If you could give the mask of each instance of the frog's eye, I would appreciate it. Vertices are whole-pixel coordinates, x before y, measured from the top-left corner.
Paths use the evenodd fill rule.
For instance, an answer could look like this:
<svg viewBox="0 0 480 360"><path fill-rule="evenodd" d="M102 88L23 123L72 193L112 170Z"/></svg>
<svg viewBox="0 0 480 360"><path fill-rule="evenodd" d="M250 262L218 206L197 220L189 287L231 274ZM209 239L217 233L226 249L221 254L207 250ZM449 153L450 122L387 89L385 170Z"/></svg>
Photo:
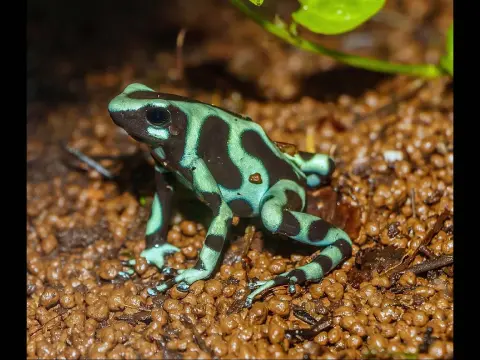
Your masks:
<svg viewBox="0 0 480 360"><path fill-rule="evenodd" d="M163 125L167 123L171 120L171 116L170 112L166 109L162 108L151 108L147 110L146 114L146 118L149 123L153 125L158 126Z"/></svg>

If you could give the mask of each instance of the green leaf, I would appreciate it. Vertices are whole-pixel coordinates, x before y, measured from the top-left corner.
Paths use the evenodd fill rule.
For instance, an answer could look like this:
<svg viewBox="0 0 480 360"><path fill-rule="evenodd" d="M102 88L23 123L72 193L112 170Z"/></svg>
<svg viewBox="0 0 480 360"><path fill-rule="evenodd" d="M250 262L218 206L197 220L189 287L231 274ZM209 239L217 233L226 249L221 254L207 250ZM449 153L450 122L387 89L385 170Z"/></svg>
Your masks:
<svg viewBox="0 0 480 360"><path fill-rule="evenodd" d="M257 6L261 6L262 5L264 0L250 0L250 2Z"/></svg>
<svg viewBox="0 0 480 360"><path fill-rule="evenodd" d="M446 52L442 57L440 61L440 64L444 70L446 70L449 74L453 76L453 66L454 50L454 46L453 41L454 43L453 28L453 23L452 23L449 28L447 33L446 40Z"/></svg>
<svg viewBox="0 0 480 360"><path fill-rule="evenodd" d="M301 7L291 15L295 21L311 31L320 34L331 35L343 33L351 30L359 26L374 15L384 6L385 0L299 0Z"/></svg>

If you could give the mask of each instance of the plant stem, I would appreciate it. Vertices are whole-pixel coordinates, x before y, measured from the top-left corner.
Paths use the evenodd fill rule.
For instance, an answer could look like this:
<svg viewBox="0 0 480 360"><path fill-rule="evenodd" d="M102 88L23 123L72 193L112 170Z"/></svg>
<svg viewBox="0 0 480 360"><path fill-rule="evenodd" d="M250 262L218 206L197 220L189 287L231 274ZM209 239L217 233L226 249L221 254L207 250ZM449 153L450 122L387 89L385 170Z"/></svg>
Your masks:
<svg viewBox="0 0 480 360"><path fill-rule="evenodd" d="M333 58L340 62L356 67L368 70L387 73L392 73L433 78L446 74L441 68L433 64L404 64L392 63L376 59L347 54L334 50L326 48L318 44L314 43L290 33L287 29L272 22L264 18L258 13L249 8L242 0L229 0L233 5L256 22L266 30L287 42L297 47L307 51L319 53Z"/></svg>

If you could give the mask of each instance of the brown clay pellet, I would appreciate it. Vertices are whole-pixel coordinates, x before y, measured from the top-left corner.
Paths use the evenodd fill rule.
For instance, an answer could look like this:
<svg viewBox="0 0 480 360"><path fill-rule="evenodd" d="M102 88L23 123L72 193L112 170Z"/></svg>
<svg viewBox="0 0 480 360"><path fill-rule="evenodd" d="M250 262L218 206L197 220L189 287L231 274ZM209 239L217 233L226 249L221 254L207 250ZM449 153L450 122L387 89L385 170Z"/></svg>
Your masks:
<svg viewBox="0 0 480 360"><path fill-rule="evenodd" d="M249 311L248 318L248 323L251 325L260 325L264 323L266 319L268 313L268 309L265 303L261 302L260 302L253 304L253 305Z"/></svg>
<svg viewBox="0 0 480 360"><path fill-rule="evenodd" d="M356 349L362 346L363 342L362 338L359 336L355 335L351 335L346 341L346 343L349 348L353 348Z"/></svg>
<svg viewBox="0 0 480 360"><path fill-rule="evenodd" d="M313 298L318 299L322 297L324 293L324 288L320 283L316 283L311 285L309 290Z"/></svg>
<svg viewBox="0 0 480 360"><path fill-rule="evenodd" d="M48 308L52 307L52 306L56 305L60 298L58 291L52 288L47 288L42 294L40 298L40 304L45 307Z"/></svg>
<svg viewBox="0 0 480 360"><path fill-rule="evenodd" d="M272 297L268 302L268 309L273 313L281 316L285 316L289 314L290 310L290 306L288 301L283 301L281 300L277 297Z"/></svg>
<svg viewBox="0 0 480 360"><path fill-rule="evenodd" d="M73 308L76 304L75 300L75 296L72 294L63 294L60 298L60 302L61 306L67 309L69 309Z"/></svg>
<svg viewBox="0 0 480 360"><path fill-rule="evenodd" d="M200 280L195 282L189 287L189 292L197 296L201 294L204 289L205 283L205 281L204 280Z"/></svg>
<svg viewBox="0 0 480 360"><path fill-rule="evenodd" d="M181 225L180 223L180 228L183 234L187 236L194 236L197 232L197 226L195 222L189 221L182 221Z"/></svg>
<svg viewBox="0 0 480 360"><path fill-rule="evenodd" d="M333 327L328 333L327 337L330 344L335 344L340 340L342 336L342 332L340 328L338 327Z"/></svg>
<svg viewBox="0 0 480 360"><path fill-rule="evenodd" d="M235 319L230 316L224 316L220 318L220 326L223 333L230 334L238 327L238 323Z"/></svg>
<svg viewBox="0 0 480 360"><path fill-rule="evenodd" d="M214 298L218 297L222 292L223 288L222 284L220 281L215 279L212 279L205 282L205 286L204 288L206 293L207 293Z"/></svg>
<svg viewBox="0 0 480 360"><path fill-rule="evenodd" d="M325 288L325 292L328 297L331 301L336 301L340 300L343 296L344 292L343 286L339 283L335 283L330 285Z"/></svg>
<svg viewBox="0 0 480 360"><path fill-rule="evenodd" d="M367 341L367 346L368 344L369 349L375 350L379 351L377 350L385 349L388 343L386 339L382 335L378 334L377 334L370 336Z"/></svg>
<svg viewBox="0 0 480 360"><path fill-rule="evenodd" d="M268 337L271 343L275 344L283 341L285 334L285 330L275 322L270 322L270 324L268 330Z"/></svg>
<svg viewBox="0 0 480 360"><path fill-rule="evenodd" d="M46 237L42 239L41 244L43 252L47 255L57 248L58 244L58 240L56 238L53 234L50 234L46 236Z"/></svg>
<svg viewBox="0 0 480 360"><path fill-rule="evenodd" d="M118 274L118 273L121 269L121 265L119 261L115 260L104 260L106 261L102 261L100 267L99 271L99 275L102 279L107 280L113 280Z"/></svg>
<svg viewBox="0 0 480 360"><path fill-rule="evenodd" d="M99 300L87 307L86 313L88 317L98 321L102 321L107 319L109 314L109 310L108 306L106 302L102 300Z"/></svg>
<svg viewBox="0 0 480 360"><path fill-rule="evenodd" d="M269 265L268 269L271 273L276 275L285 272L286 268L286 266L285 262L280 259L274 259Z"/></svg>
<svg viewBox="0 0 480 360"><path fill-rule="evenodd" d="M248 343L247 343L240 347L240 348L238 352L238 357L242 359L252 359L256 358L256 350L255 348L252 344Z"/></svg>

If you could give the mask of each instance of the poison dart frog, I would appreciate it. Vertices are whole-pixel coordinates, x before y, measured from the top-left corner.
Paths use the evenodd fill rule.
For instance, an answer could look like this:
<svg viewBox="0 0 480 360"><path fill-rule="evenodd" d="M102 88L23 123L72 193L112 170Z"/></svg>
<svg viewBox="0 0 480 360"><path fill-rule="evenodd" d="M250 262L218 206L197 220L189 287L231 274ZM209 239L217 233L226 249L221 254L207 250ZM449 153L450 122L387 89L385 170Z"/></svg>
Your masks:
<svg viewBox="0 0 480 360"><path fill-rule="evenodd" d="M322 219L304 212L306 205L306 190L316 188L329 181L335 167L333 160L327 155L299 151L293 152L283 151L281 144L270 140L261 126L250 119L215 106L176 95L157 92L144 85L135 83L128 86L108 104L111 119L137 141L147 144L155 161L156 192L154 196L151 212L146 228L146 248L140 255L162 270L166 256L180 250L166 241L175 183L179 181L212 210L213 218L195 266L179 272L175 277L148 290L150 295L155 295L176 285L179 291L187 291L193 282L211 277L218 263L234 216L241 218L259 217L265 228L273 234L282 234L294 240L310 245L326 247L309 263L281 274L268 281L260 281L249 284L252 291L246 299L245 306L250 307L257 295L270 288L280 285L288 285L290 291L294 292L295 284L318 281L352 254L352 242L345 232Z"/></svg>

